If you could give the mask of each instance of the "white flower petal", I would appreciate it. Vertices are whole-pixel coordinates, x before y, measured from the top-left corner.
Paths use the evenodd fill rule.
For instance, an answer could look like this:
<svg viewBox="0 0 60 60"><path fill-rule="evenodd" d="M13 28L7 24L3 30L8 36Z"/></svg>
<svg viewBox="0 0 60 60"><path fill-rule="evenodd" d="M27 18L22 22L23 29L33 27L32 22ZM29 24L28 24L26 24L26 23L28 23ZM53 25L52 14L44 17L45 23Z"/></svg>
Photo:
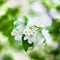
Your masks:
<svg viewBox="0 0 60 60"><path fill-rule="evenodd" d="M12 36L16 35L18 32L16 29L13 29L13 31L11 33Z"/></svg>
<svg viewBox="0 0 60 60"><path fill-rule="evenodd" d="M28 43L31 44L32 42L32 40L30 39L28 39Z"/></svg>
<svg viewBox="0 0 60 60"><path fill-rule="evenodd" d="M26 36L25 35L24 40L27 40L29 38Z"/></svg>
<svg viewBox="0 0 60 60"><path fill-rule="evenodd" d="M22 37L21 35L17 35L15 36L15 40L16 40L20 41Z"/></svg>

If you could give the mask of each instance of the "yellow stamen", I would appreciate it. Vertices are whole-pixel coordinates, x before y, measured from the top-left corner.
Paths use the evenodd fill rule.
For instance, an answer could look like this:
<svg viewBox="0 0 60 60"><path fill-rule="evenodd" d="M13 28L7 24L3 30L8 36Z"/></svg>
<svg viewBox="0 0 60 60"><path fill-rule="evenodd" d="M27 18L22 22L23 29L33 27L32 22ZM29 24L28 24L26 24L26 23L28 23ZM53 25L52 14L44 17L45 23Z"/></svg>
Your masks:
<svg viewBox="0 0 60 60"><path fill-rule="evenodd" d="M32 36L34 35L30 34L30 38L34 37Z"/></svg>

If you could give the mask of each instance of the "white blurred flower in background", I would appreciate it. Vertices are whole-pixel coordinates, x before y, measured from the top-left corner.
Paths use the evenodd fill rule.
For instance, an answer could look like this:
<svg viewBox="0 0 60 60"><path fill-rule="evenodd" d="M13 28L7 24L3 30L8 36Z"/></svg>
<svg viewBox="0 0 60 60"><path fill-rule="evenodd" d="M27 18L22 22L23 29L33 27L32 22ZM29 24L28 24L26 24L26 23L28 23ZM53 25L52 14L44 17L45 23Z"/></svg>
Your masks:
<svg viewBox="0 0 60 60"><path fill-rule="evenodd" d="M0 33L0 43L4 44L8 42L8 38L6 36L5 37L1 31Z"/></svg>
<svg viewBox="0 0 60 60"><path fill-rule="evenodd" d="M60 1L58 0L50 0L55 4L60 4Z"/></svg>
<svg viewBox="0 0 60 60"><path fill-rule="evenodd" d="M36 12L43 13L43 15L46 11L46 9L41 2L36 1L32 3L31 6L32 10L34 10Z"/></svg>
<svg viewBox="0 0 60 60"><path fill-rule="evenodd" d="M39 23L39 26L48 26L52 24L52 20L48 14L47 15L47 10L41 2L37 1L35 1L35 2L31 4L31 9L37 13L41 15L39 16L37 16L32 19L33 18L29 19L32 21L30 22L31 24L33 20L34 24L35 22L38 26Z"/></svg>
<svg viewBox="0 0 60 60"><path fill-rule="evenodd" d="M51 8L49 12L52 18L56 19L60 19L60 12L58 12L55 8Z"/></svg>

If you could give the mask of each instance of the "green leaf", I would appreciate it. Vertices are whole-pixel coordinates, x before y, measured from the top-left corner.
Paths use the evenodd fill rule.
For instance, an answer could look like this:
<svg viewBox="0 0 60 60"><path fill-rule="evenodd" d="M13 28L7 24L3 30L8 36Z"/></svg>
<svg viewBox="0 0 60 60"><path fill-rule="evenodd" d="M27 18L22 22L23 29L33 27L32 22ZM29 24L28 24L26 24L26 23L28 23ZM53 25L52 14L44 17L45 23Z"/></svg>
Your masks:
<svg viewBox="0 0 60 60"><path fill-rule="evenodd" d="M4 47L0 41L0 53Z"/></svg>
<svg viewBox="0 0 60 60"><path fill-rule="evenodd" d="M26 26L28 22L28 18L25 16L23 17L24 21L24 25Z"/></svg>
<svg viewBox="0 0 60 60"><path fill-rule="evenodd" d="M12 56L8 54L6 54L3 56L3 60L14 60Z"/></svg>
<svg viewBox="0 0 60 60"><path fill-rule="evenodd" d="M14 26L16 27L20 25L24 26L23 25L23 23L18 21L16 21L16 24Z"/></svg>
<svg viewBox="0 0 60 60"><path fill-rule="evenodd" d="M36 27L38 31L42 31L43 28L39 26L34 25L35 27L35 29Z"/></svg>
<svg viewBox="0 0 60 60"><path fill-rule="evenodd" d="M8 0L0 0L0 6L4 5L4 3L8 2L6 1Z"/></svg>
<svg viewBox="0 0 60 60"><path fill-rule="evenodd" d="M31 44L28 43L28 40L24 40L25 35L23 33L22 39L22 43L25 50L27 53L28 48L33 46L33 43Z"/></svg>
<svg viewBox="0 0 60 60"><path fill-rule="evenodd" d="M28 22L28 19L25 15L23 18L23 22L17 20L15 24L15 28L16 27L20 25L24 27L26 26Z"/></svg>
<svg viewBox="0 0 60 60"><path fill-rule="evenodd" d="M60 6L59 4L56 8L57 11L60 12Z"/></svg>

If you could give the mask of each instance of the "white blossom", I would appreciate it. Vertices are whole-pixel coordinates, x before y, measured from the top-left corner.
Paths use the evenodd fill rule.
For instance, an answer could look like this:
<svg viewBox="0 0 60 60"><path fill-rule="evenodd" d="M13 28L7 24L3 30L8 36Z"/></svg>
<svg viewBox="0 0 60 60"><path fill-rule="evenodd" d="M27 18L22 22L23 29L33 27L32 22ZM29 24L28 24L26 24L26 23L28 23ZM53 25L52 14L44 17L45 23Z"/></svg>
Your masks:
<svg viewBox="0 0 60 60"><path fill-rule="evenodd" d="M58 0L50 0L55 4L60 4L60 1Z"/></svg>
<svg viewBox="0 0 60 60"><path fill-rule="evenodd" d="M29 45L30 44L33 43L37 44L40 40L40 43L43 43L41 42L45 40L42 40L42 37L40 36L40 32L33 26L32 25L28 25L26 28L25 30L24 28L23 34L25 35L24 40L28 40Z"/></svg>
<svg viewBox="0 0 60 60"><path fill-rule="evenodd" d="M15 40L21 40L23 31L24 28L22 24L19 24L23 22L22 19L18 19L18 20L14 22L14 25L17 25L13 30L11 33L12 36L14 36Z"/></svg>
<svg viewBox="0 0 60 60"><path fill-rule="evenodd" d="M16 28L14 29L13 30L11 33L12 36L14 36L15 40L21 40L22 34L23 30L22 32L23 29L19 26L19 28L18 26L16 30Z"/></svg>
<svg viewBox="0 0 60 60"><path fill-rule="evenodd" d="M15 29L13 29L13 31L11 33L12 36L16 36L14 35L18 34L18 31Z"/></svg>
<svg viewBox="0 0 60 60"><path fill-rule="evenodd" d="M30 43L30 45L33 41L34 43L34 39L35 41L37 31L36 30L33 26L27 26L25 30L23 32L24 36L25 34L24 40L28 39L28 43Z"/></svg>
<svg viewBox="0 0 60 60"><path fill-rule="evenodd" d="M33 44L32 43L39 45L42 44L44 40L44 35L42 38L42 35L40 31L37 31L39 30L35 27L36 26L34 25L39 26L37 25L38 23L33 24L35 23L31 24L28 23L26 27L23 26L23 22L22 19L18 19L18 20L14 22L14 25L17 25L13 30L11 33L12 36L14 36L14 39L19 41L23 41L22 40L23 33L25 35L24 38L24 40L27 40L29 44ZM33 21L32 20L32 22L33 22ZM21 23L21 24L20 25L20 23Z"/></svg>

